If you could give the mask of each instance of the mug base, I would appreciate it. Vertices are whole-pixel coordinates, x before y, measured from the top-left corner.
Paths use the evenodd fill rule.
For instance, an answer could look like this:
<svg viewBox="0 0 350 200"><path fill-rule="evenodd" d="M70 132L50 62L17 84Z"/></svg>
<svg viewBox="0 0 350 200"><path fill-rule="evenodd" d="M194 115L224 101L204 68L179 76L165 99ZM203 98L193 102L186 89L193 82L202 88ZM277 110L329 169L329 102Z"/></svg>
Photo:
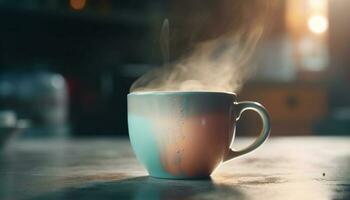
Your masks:
<svg viewBox="0 0 350 200"><path fill-rule="evenodd" d="M195 176L191 177L193 176L181 176L165 175L159 175L161 176L157 175L151 174L149 176L152 178L160 179L177 180L209 180L211 179L210 175Z"/></svg>

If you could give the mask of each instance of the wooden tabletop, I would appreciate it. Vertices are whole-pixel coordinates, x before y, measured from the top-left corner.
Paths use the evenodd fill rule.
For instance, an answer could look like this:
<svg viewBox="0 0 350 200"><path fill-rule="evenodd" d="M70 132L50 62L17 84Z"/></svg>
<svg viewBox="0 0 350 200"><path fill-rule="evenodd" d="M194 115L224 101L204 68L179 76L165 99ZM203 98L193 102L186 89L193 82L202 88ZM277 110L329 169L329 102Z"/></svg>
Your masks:
<svg viewBox="0 0 350 200"><path fill-rule="evenodd" d="M0 158L0 199L4 200L29 199L260 199L350 199L350 137L283 137L281 138L271 138L260 148L254 152L220 165L212 175L210 180L170 180L149 178L144 168L137 162L127 138L107 139L64 140L60 141L44 140L15 141L2 152ZM248 138L237 138L234 147L241 147L252 141Z"/></svg>

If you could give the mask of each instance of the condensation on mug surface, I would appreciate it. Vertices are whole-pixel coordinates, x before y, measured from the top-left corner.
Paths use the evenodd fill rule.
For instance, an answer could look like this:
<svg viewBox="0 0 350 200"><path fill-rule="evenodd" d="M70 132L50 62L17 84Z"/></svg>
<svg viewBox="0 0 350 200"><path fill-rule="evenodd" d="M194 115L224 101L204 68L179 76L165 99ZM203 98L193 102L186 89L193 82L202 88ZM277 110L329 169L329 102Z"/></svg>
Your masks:
<svg viewBox="0 0 350 200"><path fill-rule="evenodd" d="M134 149L139 160L144 163L151 176L176 178L201 177L209 176L211 173L221 162L229 145L233 130L232 117L228 108L225 114L220 111L213 110L203 112L191 109L195 102L188 102L186 97L179 98L167 99L162 102L158 99L155 104L154 99L144 98L142 105L147 105L146 107L140 106L139 102L130 102L133 106L137 105L137 112L130 112L128 116L128 120L130 124L129 131L137 134L130 134L130 138Z"/></svg>
<svg viewBox="0 0 350 200"><path fill-rule="evenodd" d="M156 137L163 141L158 142L161 152L160 154L161 158L161 162L166 171L175 176L184 176L197 177L208 176L222 160L222 158L228 146L230 127L227 125L231 123L228 117L221 114L214 114L208 114L196 116L186 117L177 121L182 124L178 126L178 130L175 129L163 135L170 136L171 138ZM162 130L159 134L161 135Z"/></svg>

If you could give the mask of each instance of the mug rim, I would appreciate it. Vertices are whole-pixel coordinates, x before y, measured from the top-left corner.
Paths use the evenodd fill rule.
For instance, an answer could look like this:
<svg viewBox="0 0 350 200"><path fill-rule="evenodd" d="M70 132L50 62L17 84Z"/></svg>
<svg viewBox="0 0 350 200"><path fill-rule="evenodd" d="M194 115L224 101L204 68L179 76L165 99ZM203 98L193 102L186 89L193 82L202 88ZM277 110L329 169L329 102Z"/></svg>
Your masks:
<svg viewBox="0 0 350 200"><path fill-rule="evenodd" d="M170 95L187 94L193 93L198 94L202 94L206 93L213 94L221 94L232 95L236 97L237 96L236 94L232 92L222 91L214 91L196 90L194 91L139 91L131 92L126 96L131 96L148 95Z"/></svg>

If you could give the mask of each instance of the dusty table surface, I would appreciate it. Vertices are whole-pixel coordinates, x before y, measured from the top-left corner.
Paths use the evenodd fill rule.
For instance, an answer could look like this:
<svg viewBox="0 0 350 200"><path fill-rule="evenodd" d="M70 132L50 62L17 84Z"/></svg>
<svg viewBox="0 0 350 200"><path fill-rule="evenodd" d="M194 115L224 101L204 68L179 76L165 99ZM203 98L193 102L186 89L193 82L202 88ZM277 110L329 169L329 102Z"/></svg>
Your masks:
<svg viewBox="0 0 350 200"><path fill-rule="evenodd" d="M47 140L14 142L3 151L0 157L0 199L4 200L27 199L350 199L350 137L284 137L280 138L272 138L256 151L223 164L218 167L209 180L196 180L190 181L157 179L149 178L144 168L137 162L127 138L112 139L51 141ZM238 138L233 146L245 146L251 139Z"/></svg>

